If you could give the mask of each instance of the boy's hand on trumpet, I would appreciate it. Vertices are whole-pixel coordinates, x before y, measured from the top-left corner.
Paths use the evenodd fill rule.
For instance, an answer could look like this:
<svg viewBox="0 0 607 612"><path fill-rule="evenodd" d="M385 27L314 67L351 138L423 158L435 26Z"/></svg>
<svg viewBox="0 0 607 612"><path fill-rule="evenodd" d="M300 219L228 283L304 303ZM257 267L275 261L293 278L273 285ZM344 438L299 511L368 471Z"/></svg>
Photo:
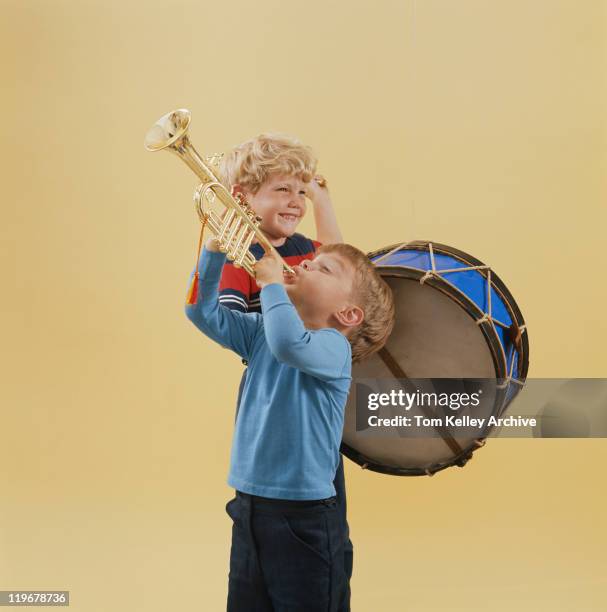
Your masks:
<svg viewBox="0 0 607 612"><path fill-rule="evenodd" d="M272 283L284 284L283 271L283 263L281 258L274 249L270 250L262 244L265 252L264 256L256 262L254 268L256 281L260 288Z"/></svg>
<svg viewBox="0 0 607 612"><path fill-rule="evenodd" d="M214 237L211 237L207 239L205 243L205 247L208 251L213 252L220 252L219 243Z"/></svg>

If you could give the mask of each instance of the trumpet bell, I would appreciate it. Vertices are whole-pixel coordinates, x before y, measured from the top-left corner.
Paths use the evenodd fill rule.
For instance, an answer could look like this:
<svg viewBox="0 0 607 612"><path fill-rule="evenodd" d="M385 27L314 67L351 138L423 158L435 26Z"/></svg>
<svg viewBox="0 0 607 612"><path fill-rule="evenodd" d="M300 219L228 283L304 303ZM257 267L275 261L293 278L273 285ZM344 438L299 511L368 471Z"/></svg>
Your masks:
<svg viewBox="0 0 607 612"><path fill-rule="evenodd" d="M191 114L189 110L185 109L177 109L162 116L148 131L144 140L144 146L147 151L156 151L164 149L176 143L180 138L186 134L191 120Z"/></svg>

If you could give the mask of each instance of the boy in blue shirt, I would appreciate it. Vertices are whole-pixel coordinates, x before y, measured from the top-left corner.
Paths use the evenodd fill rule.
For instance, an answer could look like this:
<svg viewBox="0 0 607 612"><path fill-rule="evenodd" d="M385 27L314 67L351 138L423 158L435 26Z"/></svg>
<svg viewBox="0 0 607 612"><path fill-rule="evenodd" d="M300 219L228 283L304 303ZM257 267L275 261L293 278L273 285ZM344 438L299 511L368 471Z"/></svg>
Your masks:
<svg viewBox="0 0 607 612"><path fill-rule="evenodd" d="M280 612L349 610L349 592L343 554L344 539L343 526L336 508L333 481L338 464L345 406L351 383L351 364L381 349L390 333L395 319L392 292L363 252L347 244L323 245L315 257L295 267L295 275L283 275L281 259L269 252L256 265L256 281L261 288L260 298L263 314L238 312L219 305L218 286L225 259L213 238L206 242L199 264L200 276L196 303L185 307L187 316L207 336L246 359L249 365L234 431L228 484L236 489L236 496L225 507L234 522L231 548L228 600L228 612L274 611Z"/></svg>
<svg viewBox="0 0 607 612"><path fill-rule="evenodd" d="M276 133L262 133L237 145L222 158L219 170L224 186L235 195L239 193L246 197L247 203L262 220L260 228L285 262L293 267L306 259L312 259L317 249L323 244L343 243L343 239L324 177L316 175L317 159L312 149L293 136ZM226 307L243 312L261 312L260 288L252 277L242 268L238 268L226 260L219 285L219 302ZM353 571L353 547L349 536L344 461L340 452L340 459L333 483L336 491L337 508L344 526L344 561L349 581ZM308 208L307 199L312 203L316 234L316 240L298 232L298 227ZM253 243L248 250L258 260L264 256L261 244ZM247 372L245 368L238 391L237 412Z"/></svg>

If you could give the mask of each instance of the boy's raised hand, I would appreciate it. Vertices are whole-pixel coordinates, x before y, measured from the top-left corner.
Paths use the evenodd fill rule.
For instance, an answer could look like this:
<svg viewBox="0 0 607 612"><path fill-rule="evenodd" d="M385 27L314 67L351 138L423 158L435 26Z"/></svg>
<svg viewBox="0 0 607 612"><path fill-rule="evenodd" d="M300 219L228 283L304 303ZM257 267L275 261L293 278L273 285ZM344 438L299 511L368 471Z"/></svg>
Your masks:
<svg viewBox="0 0 607 612"><path fill-rule="evenodd" d="M326 179L321 175L317 175L307 184L307 197L314 203L318 202L320 203L327 199L330 199Z"/></svg>
<svg viewBox="0 0 607 612"><path fill-rule="evenodd" d="M256 262L254 269L256 282L262 289L265 285L273 283L284 284L283 271L283 265L282 260L275 250L268 249L265 245L262 244L265 252L264 256Z"/></svg>

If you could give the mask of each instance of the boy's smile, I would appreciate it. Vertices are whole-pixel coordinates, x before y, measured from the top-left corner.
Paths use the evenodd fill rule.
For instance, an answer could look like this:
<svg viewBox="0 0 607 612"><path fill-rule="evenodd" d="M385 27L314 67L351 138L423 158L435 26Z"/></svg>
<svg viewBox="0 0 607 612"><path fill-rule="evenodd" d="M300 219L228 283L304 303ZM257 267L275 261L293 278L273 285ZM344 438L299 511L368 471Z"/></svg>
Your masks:
<svg viewBox="0 0 607 612"><path fill-rule="evenodd" d="M285 224L290 224L297 223L300 217L300 215L299 214L295 214L293 212L289 213L278 213L279 217L280 217L287 223Z"/></svg>

